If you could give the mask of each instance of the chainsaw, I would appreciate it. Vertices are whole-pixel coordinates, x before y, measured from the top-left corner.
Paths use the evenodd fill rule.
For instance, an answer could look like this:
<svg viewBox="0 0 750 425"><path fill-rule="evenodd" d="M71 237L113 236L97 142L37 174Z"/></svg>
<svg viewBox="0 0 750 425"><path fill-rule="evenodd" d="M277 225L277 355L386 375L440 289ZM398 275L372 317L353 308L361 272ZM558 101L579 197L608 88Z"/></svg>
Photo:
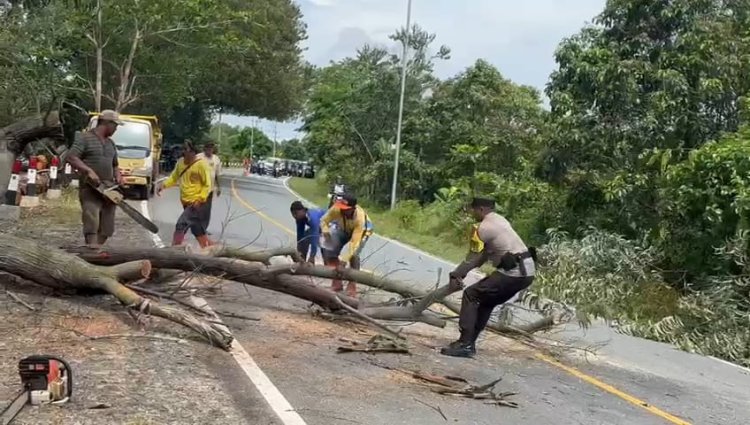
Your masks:
<svg viewBox="0 0 750 425"><path fill-rule="evenodd" d="M124 212L139 224L151 232L155 234L159 232L158 226L143 215L137 210L124 201L124 195L120 191L118 185L107 187L103 184L95 185L89 180L89 185L92 187L106 199L119 207Z"/></svg>
<svg viewBox="0 0 750 425"><path fill-rule="evenodd" d="M19 363L19 372L22 384L22 391L0 415L0 425L8 425L27 404L35 405L50 404L62 404L68 402L72 394L72 372L67 362L60 358L46 355L36 355L22 359Z"/></svg>

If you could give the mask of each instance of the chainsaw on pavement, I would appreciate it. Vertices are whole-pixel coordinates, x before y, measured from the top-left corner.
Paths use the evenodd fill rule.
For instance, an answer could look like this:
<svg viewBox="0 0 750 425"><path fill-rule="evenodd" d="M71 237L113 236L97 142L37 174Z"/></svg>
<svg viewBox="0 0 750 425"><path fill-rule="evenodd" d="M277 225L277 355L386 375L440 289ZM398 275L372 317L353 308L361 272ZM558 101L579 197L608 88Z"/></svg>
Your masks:
<svg viewBox="0 0 750 425"><path fill-rule="evenodd" d="M26 405L61 404L68 402L72 394L72 373L70 367L66 361L57 357L46 355L36 355L27 357L21 360L18 368L22 384L22 392L0 414L0 425L8 425Z"/></svg>
<svg viewBox="0 0 750 425"><path fill-rule="evenodd" d="M159 232L158 226L140 213L140 212L124 201L124 195L120 191L118 185L107 187L102 184L98 185L98 186L89 181L89 185L92 187L106 199L116 205L131 218L146 229L155 234Z"/></svg>

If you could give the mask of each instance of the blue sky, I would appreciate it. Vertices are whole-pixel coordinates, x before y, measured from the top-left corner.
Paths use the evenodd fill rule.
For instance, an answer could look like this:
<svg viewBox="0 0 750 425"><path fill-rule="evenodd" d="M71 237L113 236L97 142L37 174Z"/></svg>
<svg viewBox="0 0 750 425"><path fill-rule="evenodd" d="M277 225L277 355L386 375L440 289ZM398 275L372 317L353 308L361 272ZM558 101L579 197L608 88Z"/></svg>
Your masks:
<svg viewBox="0 0 750 425"><path fill-rule="evenodd" d="M451 59L436 63L436 74L442 78L452 77L481 58L494 64L509 80L543 89L555 65L553 54L558 44L562 39L575 33L604 8L605 0L529 0L525 2L504 0L412 0L412 22L437 35L434 46L446 45L451 48ZM384 46L399 52L399 47L386 38L398 28L405 25L407 0L298 0L308 31L308 38L304 43L306 59L316 65L322 66L345 57L354 55L357 49L366 43ZM271 138L276 126L278 141L298 136L294 131L300 123L277 123L261 120L259 125ZM248 126L254 122L251 117L223 116L222 121L233 125Z"/></svg>

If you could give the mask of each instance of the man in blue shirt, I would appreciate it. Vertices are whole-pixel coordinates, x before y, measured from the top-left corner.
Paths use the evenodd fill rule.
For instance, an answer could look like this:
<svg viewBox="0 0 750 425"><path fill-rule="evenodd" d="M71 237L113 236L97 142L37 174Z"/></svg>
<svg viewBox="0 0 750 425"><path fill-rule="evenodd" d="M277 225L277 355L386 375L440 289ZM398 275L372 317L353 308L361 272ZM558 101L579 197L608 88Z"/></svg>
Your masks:
<svg viewBox="0 0 750 425"><path fill-rule="evenodd" d="M321 219L326 212L326 210L314 208L310 209L306 208L300 201L294 201L291 205L290 210L292 215L296 222L297 236L297 249L304 260L306 258L307 262L314 264L318 251L321 233L320 224Z"/></svg>

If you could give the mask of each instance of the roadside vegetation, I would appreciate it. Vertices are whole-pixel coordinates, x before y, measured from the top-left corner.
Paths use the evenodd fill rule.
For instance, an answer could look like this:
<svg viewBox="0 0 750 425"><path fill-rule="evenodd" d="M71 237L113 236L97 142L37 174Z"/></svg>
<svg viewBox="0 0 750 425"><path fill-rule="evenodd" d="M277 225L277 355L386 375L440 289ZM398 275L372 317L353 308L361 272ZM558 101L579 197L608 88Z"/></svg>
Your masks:
<svg viewBox="0 0 750 425"><path fill-rule="evenodd" d="M393 33L393 42L408 42L409 52L397 209L389 212L400 82L400 57L379 46L362 46L355 55L316 69L303 62L300 43L306 36L299 8L292 0L153 1L22 2L0 1L0 120L5 125L27 115L58 109L62 99L85 110L112 108L134 114L157 114L164 124L165 143L210 137L210 117L216 112L283 120L302 115L304 139L279 146L281 156L312 159L321 171L318 186L297 189L314 199L336 175L341 175L372 212L379 232L455 261L461 258L469 224L461 208L472 195L491 196L527 242L542 248L544 268L529 297L546 297L576 305L581 319L606 318L625 332L750 365L750 266L748 262L750 199L750 6L747 2L677 0L668 2L610 1L592 23L561 42L555 54L557 65L545 89L548 107L538 89L513 83L487 61L479 60L452 78L440 79L432 72L437 61L450 60L450 48L434 45L435 35L417 26ZM234 128L221 147L231 158L269 151L269 138L260 132ZM66 130L80 129L68 121Z"/></svg>
<svg viewBox="0 0 750 425"><path fill-rule="evenodd" d="M750 9L746 3L681 0L672 2L610 2L591 25L561 42L554 56L558 64L545 90L551 108L545 108L540 91L513 83L482 59L454 77L442 81L433 74L434 62L450 58L449 48L431 45L435 37L417 26L410 28L405 113L398 190L398 209L388 212L398 106L400 58L379 47L364 46L354 55L317 70L304 110L304 148L322 170L319 182L293 180L292 187L313 201L322 201L332 177L342 176L372 213L378 231L456 262L462 255L468 226L461 208L472 195L491 196L527 242L542 248L544 270L530 294L574 304L584 322L596 316L609 320L623 332L673 344L687 350L713 355L745 365L750 364L750 316L748 270L750 175L750 110L746 98L750 91ZM394 33L393 40L405 40L405 32Z"/></svg>

